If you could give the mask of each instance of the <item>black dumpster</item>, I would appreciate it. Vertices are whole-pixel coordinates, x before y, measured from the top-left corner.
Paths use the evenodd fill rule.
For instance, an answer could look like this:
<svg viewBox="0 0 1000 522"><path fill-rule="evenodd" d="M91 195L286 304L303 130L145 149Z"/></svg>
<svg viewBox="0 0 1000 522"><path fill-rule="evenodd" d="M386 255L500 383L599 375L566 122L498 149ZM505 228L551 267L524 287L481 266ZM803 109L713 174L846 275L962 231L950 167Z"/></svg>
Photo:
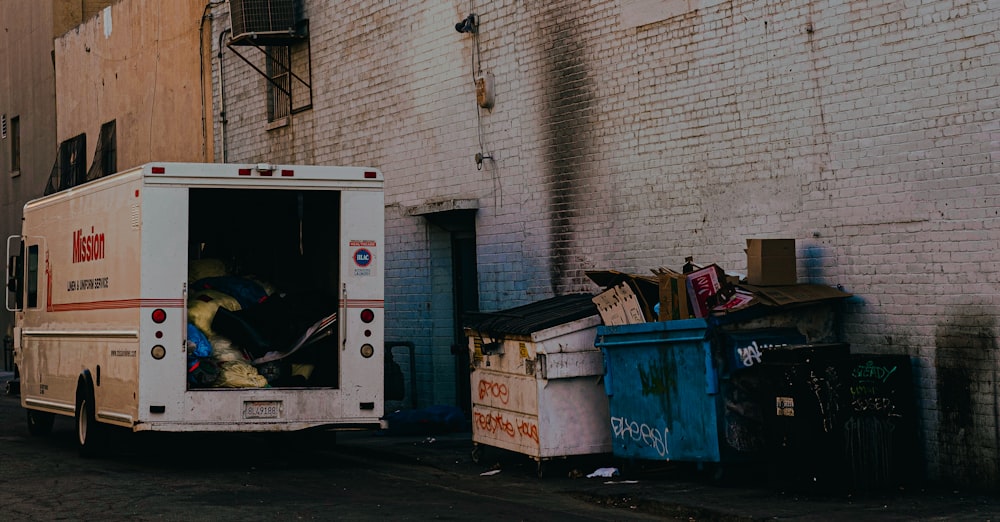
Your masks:
<svg viewBox="0 0 1000 522"><path fill-rule="evenodd" d="M842 487L846 479L841 440L845 415L841 368L849 353L849 344L834 344L789 346L765 352L761 368L763 373L765 438L768 449L768 481L775 487L797 489Z"/></svg>
<svg viewBox="0 0 1000 522"><path fill-rule="evenodd" d="M853 354L846 359L843 374L848 402L843 425L843 443L848 484L858 490L871 490L894 487L911 483L917 473L917 428L910 358L906 355Z"/></svg>
<svg viewBox="0 0 1000 522"><path fill-rule="evenodd" d="M872 490L903 485L914 476L916 453L916 427L909 357L901 355L850 354L848 344L792 346L768 352L763 359L765 398L772 406L765 409L765 436L768 448L768 475L772 486L786 489L836 491Z"/></svg>

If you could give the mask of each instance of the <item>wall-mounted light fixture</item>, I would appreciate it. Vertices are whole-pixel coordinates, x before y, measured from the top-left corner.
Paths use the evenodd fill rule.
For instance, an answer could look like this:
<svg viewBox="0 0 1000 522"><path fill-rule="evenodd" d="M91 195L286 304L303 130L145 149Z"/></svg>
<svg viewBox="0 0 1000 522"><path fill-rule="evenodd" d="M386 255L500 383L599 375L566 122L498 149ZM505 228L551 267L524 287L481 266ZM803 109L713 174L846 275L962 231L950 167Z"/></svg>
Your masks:
<svg viewBox="0 0 1000 522"><path fill-rule="evenodd" d="M456 31L460 33L470 33L475 34L478 30L478 22L475 14L469 14L466 18L455 25Z"/></svg>
<svg viewBox="0 0 1000 522"><path fill-rule="evenodd" d="M485 155L481 152L475 154L474 159L476 163L478 170L482 170L484 160L492 160L494 159L492 155Z"/></svg>

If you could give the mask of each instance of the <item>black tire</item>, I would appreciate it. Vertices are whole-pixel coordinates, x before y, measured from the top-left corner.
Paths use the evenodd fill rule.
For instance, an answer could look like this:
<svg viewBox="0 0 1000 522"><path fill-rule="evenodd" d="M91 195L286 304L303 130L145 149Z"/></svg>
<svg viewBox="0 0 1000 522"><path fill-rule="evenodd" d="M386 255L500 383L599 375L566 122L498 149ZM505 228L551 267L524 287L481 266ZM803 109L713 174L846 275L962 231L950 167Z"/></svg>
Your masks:
<svg viewBox="0 0 1000 522"><path fill-rule="evenodd" d="M78 450L81 457L88 458L99 456L102 450L103 430L100 424L96 421L93 394L90 388L78 391L75 418Z"/></svg>
<svg viewBox="0 0 1000 522"><path fill-rule="evenodd" d="M27 425L29 433L33 436L45 436L51 433L53 426L55 415L52 413L28 409L26 412Z"/></svg>

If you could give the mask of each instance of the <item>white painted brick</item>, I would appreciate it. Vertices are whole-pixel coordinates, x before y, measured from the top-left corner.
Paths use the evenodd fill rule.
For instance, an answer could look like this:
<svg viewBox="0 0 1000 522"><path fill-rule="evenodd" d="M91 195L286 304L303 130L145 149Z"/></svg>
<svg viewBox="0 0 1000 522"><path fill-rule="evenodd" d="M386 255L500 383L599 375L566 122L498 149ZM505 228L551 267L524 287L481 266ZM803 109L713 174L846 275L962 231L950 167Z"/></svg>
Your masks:
<svg viewBox="0 0 1000 522"><path fill-rule="evenodd" d="M386 175L388 337L417 342L421 401L455 400L449 334L434 329L445 300L432 294L433 280L448 275L435 261L425 219L407 216L406 207L441 198L478 199L477 234L480 308L493 311L580 287L572 277L582 269L607 268L644 273L659 265L679 267L686 255L745 273L744 239L776 235L798 239L800 257L811 247L810 282L842 286L857 295L843 317L844 338L855 350L910 354L919 370L915 386L920 406L927 473L947 479L978 465L957 443L940 397L944 368L962 358L937 356L962 350L940 333L975 320L985 323L975 331L996 338L1000 271L999 183L1000 11L988 1L959 6L946 2L807 3L791 0L704 9L637 28L618 27L615 2L493 3L481 8L480 65L496 75L497 104L492 111L478 111L471 79L474 40L449 27L469 10L463 2L398 3L340 2L334 6L307 0L312 38L313 109L294 116L292 129L264 132L264 81L232 54L224 54L230 161L263 161L282 156L326 164L361 163L380 167ZM991 394L978 382L970 388L970 434L983 425L993 426ZM479 171L471 158L480 148L479 123L485 149L498 160ZM408 20L404 28L371 27L372 20ZM995 454L995 439L968 441ZM216 120L216 150L221 158L220 126ZM566 277L553 280L555 261ZM969 375L988 375L978 366Z"/></svg>

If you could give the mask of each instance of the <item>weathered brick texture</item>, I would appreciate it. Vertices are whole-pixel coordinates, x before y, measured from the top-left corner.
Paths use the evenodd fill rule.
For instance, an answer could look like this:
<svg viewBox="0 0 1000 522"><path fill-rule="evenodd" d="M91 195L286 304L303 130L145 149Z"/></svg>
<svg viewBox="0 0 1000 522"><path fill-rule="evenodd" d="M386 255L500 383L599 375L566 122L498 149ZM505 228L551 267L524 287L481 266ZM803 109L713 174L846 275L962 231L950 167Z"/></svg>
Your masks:
<svg viewBox="0 0 1000 522"><path fill-rule="evenodd" d="M353 2L306 2L311 35L313 109L294 115L289 126L266 132L264 80L228 52L223 54L229 160L378 165L386 173L388 337L415 341L422 356L422 402L452 400L445 337L434 324L443 305L431 289L440 267L430 254L442 237L407 207L448 198L479 200L476 229L481 310L496 310L564 292L595 290L582 271L601 267L641 273L660 265L679 267L687 255L742 273L746 237L797 238L801 281L840 286L855 295L846 306L841 333L856 351L910 354L914 363L923 455L929 477L978 484L998 484L997 314L1000 291L1000 127L997 116L1000 97L1000 10L993 1L842 2L797 0L699 3L696 9L633 27L629 2L490 2L474 8L480 19L479 37L456 33L452 25L470 13L469 2ZM496 77L496 105L491 111L476 108L473 73L481 69ZM472 156L478 151L494 157L478 171ZM662 13L680 4L664 1ZM227 22L217 17L216 34Z"/></svg>

